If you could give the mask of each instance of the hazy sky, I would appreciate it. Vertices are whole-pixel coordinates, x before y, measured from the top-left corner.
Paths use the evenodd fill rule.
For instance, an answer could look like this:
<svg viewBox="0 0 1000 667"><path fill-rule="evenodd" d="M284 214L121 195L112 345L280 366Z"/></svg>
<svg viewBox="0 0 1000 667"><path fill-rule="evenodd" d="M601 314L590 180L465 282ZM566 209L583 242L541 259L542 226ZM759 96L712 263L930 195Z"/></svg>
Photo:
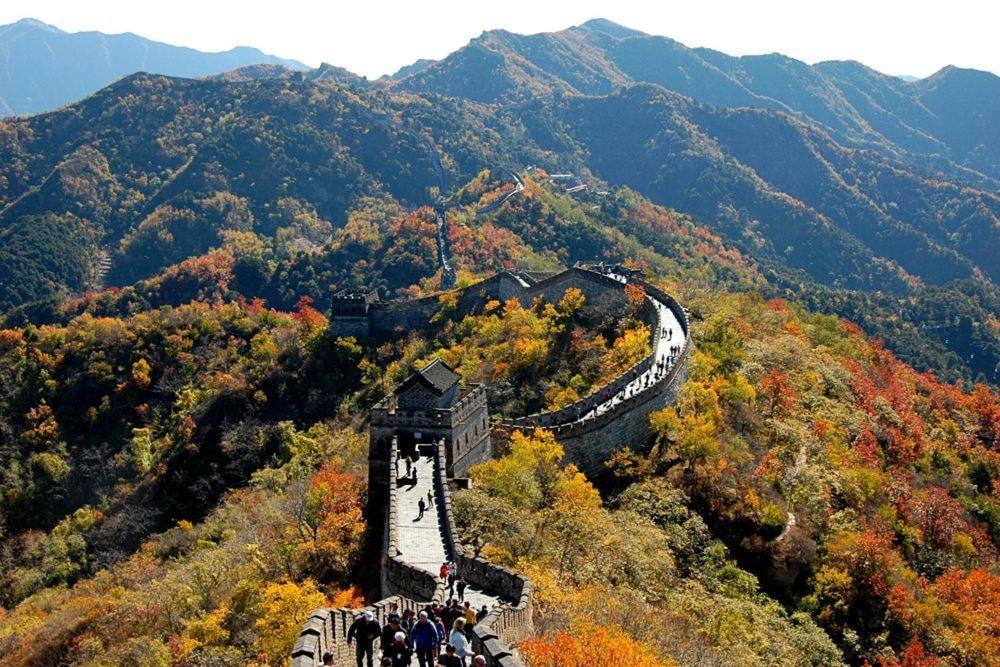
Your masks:
<svg viewBox="0 0 1000 667"><path fill-rule="evenodd" d="M247 45L313 65L326 61L375 78L420 58L441 58L485 30L499 28L525 33L557 30L600 16L649 33L670 36L688 45L710 47L736 55L779 52L810 62L831 59L856 59L886 73L925 76L948 64L1000 72L1000 0L950 0L946 2L882 0L581 0L558 2L539 0L440 0L436 1L334 0L323 2L300 0L241 1L220 0L0 0L0 24L31 16L70 31L134 32L161 41L208 50L224 50L237 45Z"/></svg>

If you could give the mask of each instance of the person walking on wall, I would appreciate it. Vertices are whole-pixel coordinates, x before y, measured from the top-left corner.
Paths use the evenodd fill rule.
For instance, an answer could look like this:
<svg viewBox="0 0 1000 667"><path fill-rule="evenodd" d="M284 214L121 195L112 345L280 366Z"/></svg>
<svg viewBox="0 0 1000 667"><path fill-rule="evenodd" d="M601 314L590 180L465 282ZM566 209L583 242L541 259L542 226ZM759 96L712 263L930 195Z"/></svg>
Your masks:
<svg viewBox="0 0 1000 667"><path fill-rule="evenodd" d="M374 641L380 637L382 629L371 612L366 611L352 623L348 631L347 642L349 646L356 640L356 659L357 667L364 667L365 661L368 667L373 667L374 655Z"/></svg>
<svg viewBox="0 0 1000 667"><path fill-rule="evenodd" d="M426 508L425 502L422 496L418 501L418 515L417 519L418 521L422 519L424 515Z"/></svg>
<svg viewBox="0 0 1000 667"><path fill-rule="evenodd" d="M391 644L383 648L383 663L388 658L392 667L409 667L411 664L411 660L413 652L406 642L406 634L401 631L395 634Z"/></svg>
<svg viewBox="0 0 1000 667"><path fill-rule="evenodd" d="M454 622L450 633L448 639L449 644L455 646L455 653L461 660L462 667L466 667L467 661L472 655L472 648L466 633L466 622L464 618L457 618Z"/></svg>
<svg viewBox="0 0 1000 667"><path fill-rule="evenodd" d="M471 606L469 601L464 601L463 617L467 625L467 629L480 620L479 615Z"/></svg>
<svg viewBox="0 0 1000 667"><path fill-rule="evenodd" d="M396 633L403 633L405 640L406 636L406 632L403 627L402 621L399 615L395 613L391 613L388 617L388 623L382 628L380 644L383 648L383 655L386 655L386 649L392 645L395 640Z"/></svg>
<svg viewBox="0 0 1000 667"><path fill-rule="evenodd" d="M440 636L437 628L434 623L430 620L426 611L421 611L418 618L411 631L411 644L415 650L420 667L433 667L436 655L440 642Z"/></svg>
<svg viewBox="0 0 1000 667"><path fill-rule="evenodd" d="M464 602L464 598L465 592L467 586L467 582L463 578L459 577L455 584L458 602Z"/></svg>

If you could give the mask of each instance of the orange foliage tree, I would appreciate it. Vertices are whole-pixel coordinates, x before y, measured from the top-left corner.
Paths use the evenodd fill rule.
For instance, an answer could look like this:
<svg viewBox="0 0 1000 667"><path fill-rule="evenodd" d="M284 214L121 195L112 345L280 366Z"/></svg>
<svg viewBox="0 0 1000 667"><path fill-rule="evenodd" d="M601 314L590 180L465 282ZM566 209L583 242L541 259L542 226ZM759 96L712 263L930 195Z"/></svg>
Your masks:
<svg viewBox="0 0 1000 667"><path fill-rule="evenodd" d="M576 629L573 633L562 631L552 635L531 638L521 644L519 648L530 667L618 667L626 665L630 667L657 667L676 664L670 660L664 660L648 647L633 639L617 628L601 626L584 626Z"/></svg>

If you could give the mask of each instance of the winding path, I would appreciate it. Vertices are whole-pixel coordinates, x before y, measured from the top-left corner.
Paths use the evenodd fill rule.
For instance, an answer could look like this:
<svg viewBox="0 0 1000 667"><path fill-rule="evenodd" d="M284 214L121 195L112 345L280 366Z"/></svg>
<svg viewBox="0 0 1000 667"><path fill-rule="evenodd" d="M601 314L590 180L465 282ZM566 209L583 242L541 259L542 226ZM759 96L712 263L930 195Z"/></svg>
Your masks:
<svg viewBox="0 0 1000 667"><path fill-rule="evenodd" d="M654 385L666 377L681 351L686 347L687 339L683 328L675 313L665 304L647 294L648 298L657 310L658 331L653 332L654 347L652 363L649 368L639 373L619 391L610 396L607 400L584 413L580 414L579 419L585 420L608 412L627 399ZM609 276L625 284L629 283L627 277L609 272Z"/></svg>
<svg viewBox="0 0 1000 667"><path fill-rule="evenodd" d="M398 458L398 442L392 440L387 468L376 477L388 485L388 508L385 514L386 536L382 574L383 595L394 594L367 608L383 624L392 610L421 609L430 599L442 601L451 596L438 576L442 562L456 561L462 577L469 583L465 598L476 608L487 607L488 615L472 629L476 650L486 655L490 667L524 667L512 646L533 632L531 582L514 572L472 556L457 540L442 445L421 445L421 455L413 465L417 479L408 477ZM602 446L624 447L619 437L629 424L645 437L649 429L648 414L669 402L672 390L683 380L689 349L687 314L670 295L623 267L581 266L542 279L532 274L499 274L494 278L513 277L526 299L565 285L566 275L599 290L624 291L629 284L644 288L646 301L639 312L651 329L651 351L632 367L590 395L562 409L501 422L496 426L511 429L552 428L563 443L589 436L593 454L602 453ZM319 609L309 618L293 649L293 667L315 667L325 652L335 655L335 665L353 665L353 650L345 644L347 628L362 609ZM444 237L445 200L438 200L439 236L443 266L447 266L447 250ZM523 189L516 186L496 206ZM421 515L418 502L432 500ZM622 295L616 293L614 302L621 303ZM471 286L479 295L482 287Z"/></svg>
<svg viewBox="0 0 1000 667"><path fill-rule="evenodd" d="M412 566L438 577L441 563L453 560L454 556L447 544L446 515L443 509L443 500L432 492L434 501L421 516L418 505L421 498L427 503L428 493L435 489L436 468L433 455L421 455L414 465L417 473L416 485L407 481L402 464L398 464L395 473L397 480L397 504L396 521L397 547L400 559ZM501 603L501 597L486 592L470 583L466 590L465 597L476 610L485 605L491 609Z"/></svg>

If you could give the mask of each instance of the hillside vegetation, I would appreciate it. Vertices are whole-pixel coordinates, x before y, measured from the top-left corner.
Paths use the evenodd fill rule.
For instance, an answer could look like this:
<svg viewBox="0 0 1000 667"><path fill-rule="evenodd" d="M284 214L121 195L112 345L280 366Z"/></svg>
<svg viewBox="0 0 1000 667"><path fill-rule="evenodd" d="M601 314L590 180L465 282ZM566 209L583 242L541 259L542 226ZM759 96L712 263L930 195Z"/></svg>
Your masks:
<svg viewBox="0 0 1000 667"><path fill-rule="evenodd" d="M724 102L650 77L617 75L612 55L657 39L595 24L552 35L526 37L489 33L469 48L516 78L518 85L495 101L464 93L448 81L482 81L484 64L474 59L458 70L449 58L401 77L370 84L330 66L302 75L264 68L198 82L136 74L69 108L33 118L0 123L0 231L5 239L0 274L0 308L14 324L41 317L57 303L95 286L127 286L221 245L246 247L262 239L277 260L327 243L349 224L347 212L360 207L426 204L489 167L536 165L552 173L574 171L598 192L626 185L654 201L686 213L758 263L774 295L808 294L810 307L859 319L907 361L951 378L996 380L1000 341L996 324L1000 243L1000 202L994 177L955 166L843 128L817 111L814 117L761 101L737 109L710 105ZM974 87L972 104L990 108L989 78ZM244 263L240 272L247 280L266 281L259 269ZM54 223L66 227L64 234L45 233Z"/></svg>
<svg viewBox="0 0 1000 667"><path fill-rule="evenodd" d="M506 456L473 471L474 489L454 498L463 540L482 555L530 575L536 586L538 636L523 648L533 665L572 655L582 666L597 646L617 646L641 664L906 664L935 655L953 664L990 664L1000 645L1000 632L990 625L1000 595L997 574L1000 402L985 385L968 392L908 367L852 324L740 290L763 280L752 262L688 221L621 189L595 205L571 199L539 171L491 220L476 220L473 211L508 187L485 172L461 188L450 234L461 282L487 274L497 256L510 266L553 267L577 257L633 258L692 309L697 349L679 404L654 416L658 444L647 457L625 450L608 462L609 478L599 490L561 459L560 445L542 433L513 439ZM326 318L303 298L283 312L239 291L240 250L221 247L131 287L90 294L51 313L59 323L0 331L0 362L4 513L0 655L6 664L281 665L305 615L321 604L359 605L375 580L364 521L365 409L431 355L453 360L472 379L489 380L495 413L560 404L646 351L636 322L603 322L571 291L559 304L528 309L498 303L456 321L445 298L437 328L375 348L329 335ZM433 266L434 228L428 213L365 203L348 215L354 254L340 255L348 238L293 253L297 261L330 267L335 284L349 284L363 265L389 294L432 292L441 276ZM418 274L394 274L391 248L409 248L430 267ZM251 247L268 275L286 266L260 238ZM642 243L646 234L659 239L669 257ZM281 283L308 297L309 281Z"/></svg>

